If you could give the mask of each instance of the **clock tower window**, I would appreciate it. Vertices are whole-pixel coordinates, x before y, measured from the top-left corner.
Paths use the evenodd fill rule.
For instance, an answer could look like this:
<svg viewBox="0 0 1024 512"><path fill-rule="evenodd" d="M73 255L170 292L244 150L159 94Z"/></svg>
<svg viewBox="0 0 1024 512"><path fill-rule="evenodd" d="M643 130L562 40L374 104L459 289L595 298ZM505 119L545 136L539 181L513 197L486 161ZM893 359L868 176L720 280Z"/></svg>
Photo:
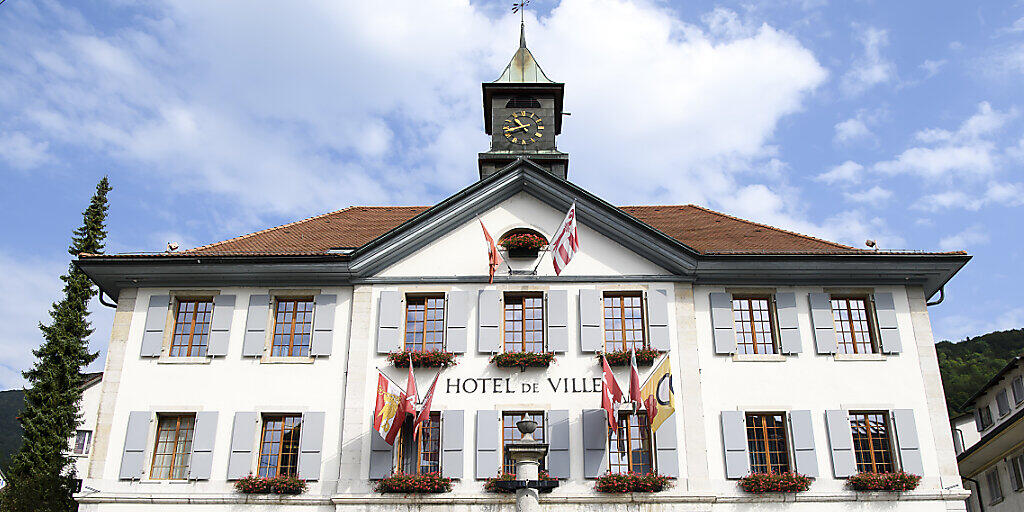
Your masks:
<svg viewBox="0 0 1024 512"><path fill-rule="evenodd" d="M504 108L541 108L540 102L534 97L526 95L517 95L509 99Z"/></svg>

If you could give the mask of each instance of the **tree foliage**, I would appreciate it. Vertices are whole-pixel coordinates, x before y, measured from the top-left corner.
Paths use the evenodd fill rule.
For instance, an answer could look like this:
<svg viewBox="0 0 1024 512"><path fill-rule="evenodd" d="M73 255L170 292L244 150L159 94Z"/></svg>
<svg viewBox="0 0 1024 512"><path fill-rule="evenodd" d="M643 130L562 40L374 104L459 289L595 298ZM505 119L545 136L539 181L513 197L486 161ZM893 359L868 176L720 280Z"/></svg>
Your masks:
<svg viewBox="0 0 1024 512"><path fill-rule="evenodd" d="M1024 353L1024 329L994 332L957 342L944 341L936 344L936 348L949 412L951 416L967 412L960 408L966 400L983 386L1014 357Z"/></svg>

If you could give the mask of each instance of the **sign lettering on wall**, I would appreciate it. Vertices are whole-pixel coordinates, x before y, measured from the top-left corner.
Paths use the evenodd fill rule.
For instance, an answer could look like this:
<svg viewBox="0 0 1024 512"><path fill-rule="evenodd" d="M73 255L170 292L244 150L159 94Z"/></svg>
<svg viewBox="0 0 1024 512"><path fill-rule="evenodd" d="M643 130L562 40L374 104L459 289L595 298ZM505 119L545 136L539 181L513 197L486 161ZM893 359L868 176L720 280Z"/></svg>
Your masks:
<svg viewBox="0 0 1024 512"><path fill-rule="evenodd" d="M599 393L601 389L601 377L557 378L549 377L542 381L534 382L511 382L511 378L502 378L446 378L446 394L474 394L478 393L511 394L532 394L544 392L567 393Z"/></svg>

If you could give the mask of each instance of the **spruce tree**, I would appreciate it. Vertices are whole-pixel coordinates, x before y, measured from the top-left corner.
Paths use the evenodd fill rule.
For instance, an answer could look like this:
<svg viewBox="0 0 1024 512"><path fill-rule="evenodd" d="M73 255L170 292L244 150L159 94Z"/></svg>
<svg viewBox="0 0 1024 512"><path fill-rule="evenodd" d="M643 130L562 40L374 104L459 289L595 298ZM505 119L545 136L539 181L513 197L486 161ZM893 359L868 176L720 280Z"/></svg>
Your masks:
<svg viewBox="0 0 1024 512"><path fill-rule="evenodd" d="M0 506L1 512L68 512L77 508L72 496L77 476L68 453L69 440L75 433L80 422L79 403L81 398L82 370L97 358L98 354L88 352L88 339L93 331L88 320L88 303L97 292L86 275L71 262L66 274L62 276L64 298L51 306L49 325L40 323L43 339L41 346L33 351L36 361L31 369L23 373L30 387L25 392L25 408L18 420L24 429L22 446L12 459ZM106 236L107 194L111 189L105 176L99 183L89 205L83 213L83 225L73 232L69 253L75 258L82 253L102 253Z"/></svg>

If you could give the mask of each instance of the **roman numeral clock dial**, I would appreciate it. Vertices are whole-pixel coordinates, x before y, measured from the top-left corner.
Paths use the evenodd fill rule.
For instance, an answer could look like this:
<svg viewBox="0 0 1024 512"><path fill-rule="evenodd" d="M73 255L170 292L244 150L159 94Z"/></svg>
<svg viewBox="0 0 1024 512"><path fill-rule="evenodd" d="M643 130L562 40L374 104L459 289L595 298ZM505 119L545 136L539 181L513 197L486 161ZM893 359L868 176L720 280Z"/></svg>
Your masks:
<svg viewBox="0 0 1024 512"><path fill-rule="evenodd" d="M542 138L545 127L540 117L533 113L524 110L522 111L514 112L508 117L503 122L502 128L506 139L513 143L525 146L536 142Z"/></svg>

